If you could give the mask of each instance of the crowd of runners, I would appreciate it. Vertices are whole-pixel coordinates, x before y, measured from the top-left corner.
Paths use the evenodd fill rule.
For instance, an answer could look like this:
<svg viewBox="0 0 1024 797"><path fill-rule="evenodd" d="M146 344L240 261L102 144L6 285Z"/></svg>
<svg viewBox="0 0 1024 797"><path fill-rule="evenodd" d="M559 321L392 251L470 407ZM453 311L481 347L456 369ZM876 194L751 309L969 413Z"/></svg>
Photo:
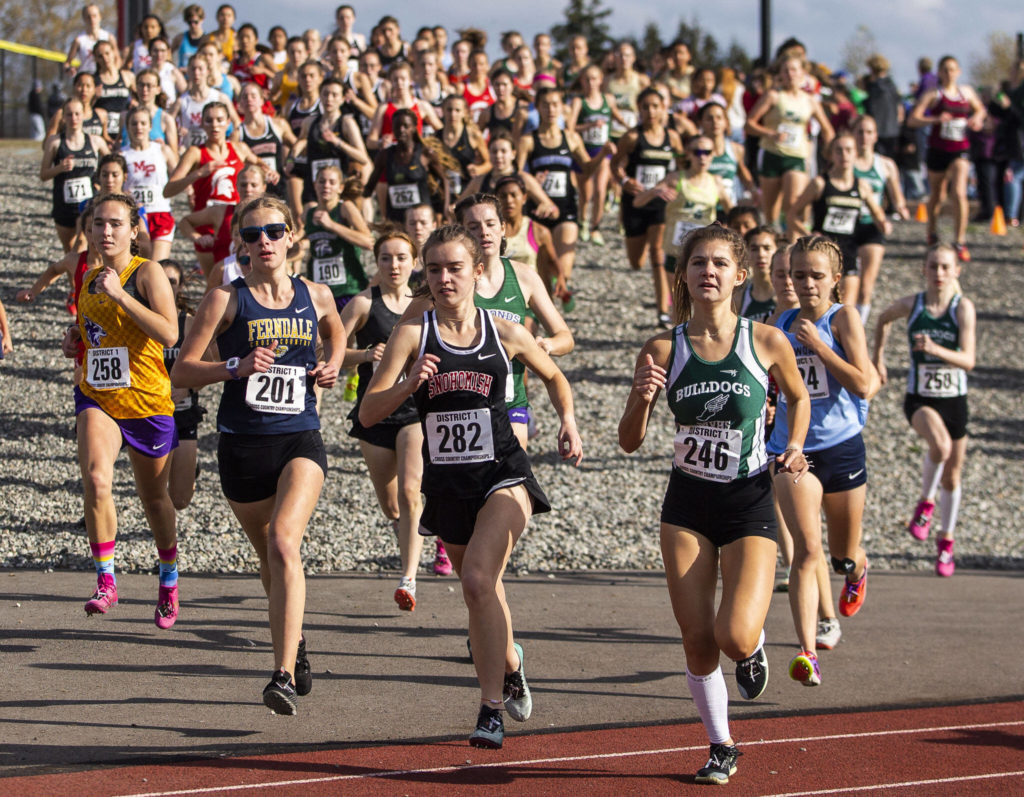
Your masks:
<svg viewBox="0 0 1024 797"><path fill-rule="evenodd" d="M396 18L384 15L364 38L351 6L339 6L330 34L237 26L233 6L220 5L212 26L198 4L184 9L185 32L169 40L162 20L150 14L121 51L91 4L67 57L73 94L50 120L38 177L52 186L55 262L16 298L29 303L64 274L72 283L63 353L74 362L74 396L87 534L98 580L85 612L105 615L117 602L114 461L126 447L160 562L155 624L170 629L179 614L176 519L196 490L197 438L215 404L220 487L257 555L268 602L275 666L262 700L277 713L293 714L314 680L303 629L305 590L300 545L329 470L319 419L320 392L342 382L352 394L351 426L382 511L393 524L403 571L393 596L400 610L414 610L423 538L433 536L434 573L458 573L469 614L468 640L481 690L471 745L501 748L504 716L528 720L532 702L501 576L532 515L552 509L526 455L536 431L530 404L543 388L558 415L557 446L561 458L579 465L587 432L576 428L571 387L555 360L573 350L574 268L579 240L599 247L618 228L631 269L650 268L655 310L618 429L623 450L638 449L662 391L677 432L659 529L671 602L684 641L687 681L712 745L697 782L726 783L737 767L720 654L735 661L738 691L748 701L761 696L769 679L763 627L773 589L789 591L797 649L788 674L807 687L823 682L818 651L832 649L866 599L869 565L861 534L868 479L863 434L871 398L888 382L884 346L892 322L906 319L906 418L924 444L921 488L907 528L915 540L928 539L937 507L937 574L950 577L967 435L967 375L975 363L975 311L957 279L968 252L968 180L975 137L996 129L1013 142L1004 208L1012 225L1019 220L1024 73L987 101L961 82L957 59L923 60L915 96L905 102L878 54L858 81L809 63L803 43L787 40L772 63L745 76L692 63L687 45L676 43L644 65L629 40L597 54L577 35L560 63L548 35L501 34L502 58L490 60L483 31L427 27L406 38ZM926 202L929 225L921 241L922 287L874 316L874 351L865 331L893 220L909 218L908 198ZM175 235L193 246L194 259L169 259ZM954 212L944 243L937 225L944 204ZM3 353L11 351L11 331L0 307ZM829 568L844 577L834 605ZM774 584L779 549L789 575Z"/></svg>

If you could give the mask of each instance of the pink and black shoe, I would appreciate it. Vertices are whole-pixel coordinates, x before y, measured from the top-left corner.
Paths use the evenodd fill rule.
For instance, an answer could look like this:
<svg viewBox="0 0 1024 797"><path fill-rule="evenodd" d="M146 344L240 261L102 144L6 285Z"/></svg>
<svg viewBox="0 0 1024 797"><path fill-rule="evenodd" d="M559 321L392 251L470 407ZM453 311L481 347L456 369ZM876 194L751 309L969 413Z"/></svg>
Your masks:
<svg viewBox="0 0 1024 797"><path fill-rule="evenodd" d="M165 630L171 628L177 619L179 610L178 587L176 585L169 587L159 586L158 603L155 611L154 620L157 627Z"/></svg>

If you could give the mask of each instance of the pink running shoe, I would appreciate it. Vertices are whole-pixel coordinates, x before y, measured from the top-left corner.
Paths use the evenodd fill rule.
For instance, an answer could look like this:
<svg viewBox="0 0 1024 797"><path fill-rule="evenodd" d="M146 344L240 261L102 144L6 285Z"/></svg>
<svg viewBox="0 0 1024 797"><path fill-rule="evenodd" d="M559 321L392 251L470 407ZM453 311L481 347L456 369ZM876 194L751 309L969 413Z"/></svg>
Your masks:
<svg viewBox="0 0 1024 797"><path fill-rule="evenodd" d="M938 555L936 563L936 574L943 577L951 577L955 571L955 563L953 553L954 540L941 538L937 540L937 545Z"/></svg>
<svg viewBox="0 0 1024 797"><path fill-rule="evenodd" d="M918 503L908 529L909 533L918 540L924 540L928 538L935 506L934 502L923 500Z"/></svg>
<svg viewBox="0 0 1024 797"><path fill-rule="evenodd" d="M441 576L448 576L452 574L453 570L452 564L440 539L436 542L437 549L433 569L435 574Z"/></svg>
<svg viewBox="0 0 1024 797"><path fill-rule="evenodd" d="M113 576L107 574L98 577L96 589L90 600L86 602L84 608L87 615L100 614L106 614L109 609L118 602L118 595L115 581Z"/></svg>
<svg viewBox="0 0 1024 797"><path fill-rule="evenodd" d="M155 611L154 619L157 627L165 630L171 628L174 624L177 618L179 610L178 589L177 585L170 587L160 586L158 594L158 604Z"/></svg>

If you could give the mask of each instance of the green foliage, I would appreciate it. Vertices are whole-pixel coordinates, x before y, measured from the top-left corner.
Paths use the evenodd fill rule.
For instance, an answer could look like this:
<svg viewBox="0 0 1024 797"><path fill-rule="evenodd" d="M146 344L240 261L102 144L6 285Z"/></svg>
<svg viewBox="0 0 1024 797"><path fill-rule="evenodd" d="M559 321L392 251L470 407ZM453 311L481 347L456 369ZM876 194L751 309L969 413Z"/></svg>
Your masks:
<svg viewBox="0 0 1024 797"><path fill-rule="evenodd" d="M1017 60L1016 43L1012 34L1003 31L989 33L987 40L987 52L973 55L970 61L970 79L976 85L997 89L1003 81L1012 80L1016 70Z"/></svg>
<svg viewBox="0 0 1024 797"><path fill-rule="evenodd" d="M729 44L727 49L723 49L720 43L712 33L702 28L698 19L694 14L689 21L680 20L675 37L668 41L662 40L660 27L654 22L649 22L645 25L638 47L638 56L642 62L648 63L655 54L677 41L685 43L691 51L691 61L694 66L710 66L716 69L727 66L733 67L743 71L748 71L753 60L745 48L734 39Z"/></svg>
<svg viewBox="0 0 1024 797"><path fill-rule="evenodd" d="M557 57L564 60L568 56L570 40L577 35L583 35L587 40L592 60L599 58L601 54L610 48L612 40L609 34L610 26L605 20L612 14L612 9L603 7L602 0L569 0L569 4L564 8L565 23L552 26L550 31Z"/></svg>
<svg viewBox="0 0 1024 797"><path fill-rule="evenodd" d="M873 33L868 26L861 24L847 41L843 45L840 52L841 60L841 68L856 77L867 72L866 62L870 56L878 52L878 46Z"/></svg>

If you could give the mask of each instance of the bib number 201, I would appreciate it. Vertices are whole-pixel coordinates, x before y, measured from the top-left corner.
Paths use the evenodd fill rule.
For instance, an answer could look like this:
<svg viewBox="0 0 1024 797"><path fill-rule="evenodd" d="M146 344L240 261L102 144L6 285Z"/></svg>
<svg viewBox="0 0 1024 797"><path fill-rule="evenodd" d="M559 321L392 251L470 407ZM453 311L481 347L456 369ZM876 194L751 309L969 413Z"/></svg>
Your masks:
<svg viewBox="0 0 1024 797"><path fill-rule="evenodd" d="M280 366L274 365L265 373L254 374L248 378L245 399L248 406L259 412L289 414L300 414L305 406L305 386L306 374L304 368L293 366Z"/></svg>

